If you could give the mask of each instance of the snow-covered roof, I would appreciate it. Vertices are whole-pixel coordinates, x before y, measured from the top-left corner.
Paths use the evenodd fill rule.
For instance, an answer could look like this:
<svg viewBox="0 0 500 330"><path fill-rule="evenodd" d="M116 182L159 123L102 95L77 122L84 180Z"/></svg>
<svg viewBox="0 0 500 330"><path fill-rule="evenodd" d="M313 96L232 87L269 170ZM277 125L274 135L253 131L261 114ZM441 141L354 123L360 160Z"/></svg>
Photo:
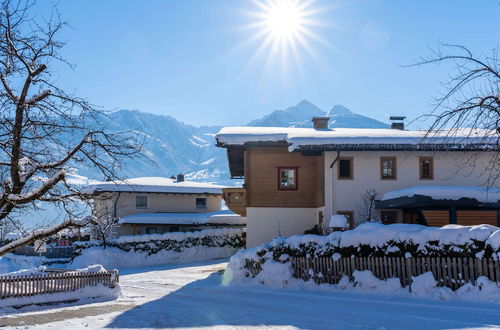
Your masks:
<svg viewBox="0 0 500 330"><path fill-rule="evenodd" d="M458 200L462 198L468 198L477 200L478 202L487 203L495 203L500 201L500 189L492 188L488 189L481 187L446 186L416 186L409 188L387 192L383 196L381 200L388 200L403 197L412 197L416 195L426 196L436 200Z"/></svg>
<svg viewBox="0 0 500 330"><path fill-rule="evenodd" d="M284 142L288 144L290 150L295 150L301 147L310 146L343 145L417 145L422 143L435 145L446 144L485 144L485 136L491 136L491 132L482 130L461 129L454 131L441 131L431 134L426 138L427 131L421 130L378 129L352 128L319 129L309 128L274 127L226 127L221 129L216 136L219 146L236 145L243 145L247 143L270 142Z"/></svg>
<svg viewBox="0 0 500 330"><path fill-rule="evenodd" d="M222 190L225 186L211 184L202 182L188 181L177 182L175 179L162 177L140 177L138 178L132 178L118 181L102 182L93 182L88 185L88 189L91 192L101 191L112 192L138 192L161 193L183 193L206 194L222 194Z"/></svg>
<svg viewBox="0 0 500 330"><path fill-rule="evenodd" d="M239 215L228 210L224 210L222 211L190 213L149 213L129 215L121 218L118 223L121 224L173 224L196 225L214 224L235 225L246 225L246 218Z"/></svg>

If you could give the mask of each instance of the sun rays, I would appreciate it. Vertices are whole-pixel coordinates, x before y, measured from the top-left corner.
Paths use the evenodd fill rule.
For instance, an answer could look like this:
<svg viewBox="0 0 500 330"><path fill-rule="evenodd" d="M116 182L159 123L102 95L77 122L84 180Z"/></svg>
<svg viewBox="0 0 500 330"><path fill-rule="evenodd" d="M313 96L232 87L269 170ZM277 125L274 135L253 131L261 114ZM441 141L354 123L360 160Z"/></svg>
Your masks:
<svg viewBox="0 0 500 330"><path fill-rule="evenodd" d="M285 73L295 70L302 71L301 63L305 54L319 63L314 47L317 43L328 47L332 47L321 38L317 32L318 28L325 27L325 23L320 20L318 16L327 9L317 7L314 0L252 0L253 9L245 11L250 22L241 27L248 31L250 35L240 46L255 47L252 57L248 62L248 67L257 61L265 60L264 70L280 68Z"/></svg>

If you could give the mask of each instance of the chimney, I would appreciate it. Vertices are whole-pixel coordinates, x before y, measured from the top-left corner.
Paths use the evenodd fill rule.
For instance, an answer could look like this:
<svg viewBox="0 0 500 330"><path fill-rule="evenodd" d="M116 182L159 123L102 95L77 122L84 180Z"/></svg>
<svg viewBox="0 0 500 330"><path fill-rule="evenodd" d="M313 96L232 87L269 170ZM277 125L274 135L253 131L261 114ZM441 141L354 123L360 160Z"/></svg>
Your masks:
<svg viewBox="0 0 500 330"><path fill-rule="evenodd" d="M328 122L330 118L331 117L313 117L312 120L314 129L328 129Z"/></svg>
<svg viewBox="0 0 500 330"><path fill-rule="evenodd" d="M391 125L391 129L393 129L404 130L405 128L404 124L405 116L391 116L390 119L392 121Z"/></svg>
<svg viewBox="0 0 500 330"><path fill-rule="evenodd" d="M184 174L179 174L178 173L176 182L184 182Z"/></svg>

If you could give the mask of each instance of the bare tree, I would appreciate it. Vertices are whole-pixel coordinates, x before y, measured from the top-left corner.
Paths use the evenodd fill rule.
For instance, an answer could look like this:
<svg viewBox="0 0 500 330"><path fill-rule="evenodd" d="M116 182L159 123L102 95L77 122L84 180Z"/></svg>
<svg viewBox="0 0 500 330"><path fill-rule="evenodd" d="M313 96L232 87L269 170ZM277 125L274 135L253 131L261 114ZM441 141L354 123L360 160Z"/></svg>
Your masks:
<svg viewBox="0 0 500 330"><path fill-rule="evenodd" d="M419 60L411 66L434 64L450 63L454 68L454 72L450 74L447 81L443 83L444 93L436 98L433 110L418 119L431 120L431 125L425 138L433 138L438 132L446 130L448 132L446 138L450 143L461 143L457 139L464 136L468 138L473 135L476 145L488 145L493 152L487 170L489 175L487 184L492 185L500 178L500 59L498 55L498 49L493 49L489 55L476 55L464 46L459 45L439 44L437 48L431 50L432 54ZM477 153L467 163L475 164ZM469 128L466 132L460 128Z"/></svg>
<svg viewBox="0 0 500 330"><path fill-rule="evenodd" d="M91 195L84 192L72 185L68 175L75 165L95 167L107 178L113 178L121 160L134 154L140 149L140 145L131 135L123 133L110 133L105 130L106 116L104 112L98 110L86 100L60 88L51 74L50 68L59 63L70 65L61 57L60 51L64 44L57 39L58 33L66 26L55 9L49 18L42 19L29 16L33 10L33 2L29 1L4 0L0 4L0 195L0 222L38 207L39 202L53 203L68 212L70 219L76 215L72 213L74 202L91 199ZM70 220L62 223L68 225L83 224ZM56 228L60 230L65 227L60 225Z"/></svg>
<svg viewBox="0 0 500 330"><path fill-rule="evenodd" d="M108 239L111 239L115 231L118 226L118 219L113 214L114 212L106 207L101 208L103 209L94 209L94 216L96 220L92 223L91 227L91 231L93 235L97 237L98 240L102 242L103 248L106 248L107 246Z"/></svg>
<svg viewBox="0 0 500 330"><path fill-rule="evenodd" d="M378 200L380 196L380 192L379 194L375 189L369 189L363 194L362 199L362 205L360 209L360 213L361 217L365 219L365 221L373 221L378 220L378 214L376 210L376 200Z"/></svg>

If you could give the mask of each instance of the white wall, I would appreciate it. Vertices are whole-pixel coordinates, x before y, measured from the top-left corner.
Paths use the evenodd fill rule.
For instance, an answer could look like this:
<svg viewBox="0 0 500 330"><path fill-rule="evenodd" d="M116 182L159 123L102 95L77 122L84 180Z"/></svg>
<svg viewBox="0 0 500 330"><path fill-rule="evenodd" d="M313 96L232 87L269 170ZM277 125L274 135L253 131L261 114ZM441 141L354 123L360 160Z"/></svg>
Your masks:
<svg viewBox="0 0 500 330"><path fill-rule="evenodd" d="M94 203L94 214L98 215L100 214L113 213L114 205L115 200L118 198L116 207L117 217L121 217L134 214L161 212L211 212L221 210L221 204L222 196L204 195L176 195L170 194L148 193L143 194L139 193L122 193L118 196L117 192L103 196L101 200L97 199ZM136 195L148 196L148 208L136 208ZM207 198L207 206L206 210L196 208L196 198Z"/></svg>
<svg viewBox="0 0 500 330"><path fill-rule="evenodd" d="M483 186L487 179L485 169L487 162L491 160L492 154L487 152L481 154L474 167L464 166L464 162L470 159L473 153L467 152L377 152L362 151L358 152L341 152L340 157L353 157L354 163L353 180L337 180L337 169L338 161L331 170L330 165L337 156L337 152L325 152L325 224L332 214L338 211L353 211L356 224L362 223L365 219L361 218L362 196L367 190L373 188L380 193L380 197L386 192L410 187L428 185ZM380 156L397 157L397 180L380 180ZM434 180L419 180L419 159L423 156L434 156Z"/></svg>
<svg viewBox="0 0 500 330"><path fill-rule="evenodd" d="M284 236L303 234L305 230L311 229L318 223L319 213L324 208L295 208L273 207L247 207L247 239L246 244L247 248L252 247L267 242L271 240L279 235Z"/></svg>

